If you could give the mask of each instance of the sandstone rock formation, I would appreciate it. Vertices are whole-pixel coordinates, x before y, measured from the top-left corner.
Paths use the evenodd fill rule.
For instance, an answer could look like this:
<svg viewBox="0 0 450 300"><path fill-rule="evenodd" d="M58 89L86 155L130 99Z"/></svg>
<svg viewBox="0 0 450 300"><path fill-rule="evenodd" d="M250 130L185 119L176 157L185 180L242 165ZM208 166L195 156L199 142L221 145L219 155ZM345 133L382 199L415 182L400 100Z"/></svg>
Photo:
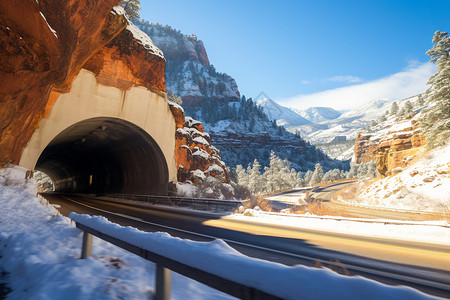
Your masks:
<svg viewBox="0 0 450 300"><path fill-rule="evenodd" d="M162 53L147 36L125 18L121 7L116 6L119 0L91 1L79 0L62 3L54 0L20 0L0 3L0 92L0 167L8 162L17 164L20 159L23 147L27 144L42 118L46 117L60 94L69 92L70 87L82 68L94 73L98 84L125 90L138 86L142 86L155 93L165 94L164 70L166 62ZM171 103L170 108L176 123L176 160L179 166L178 181L190 180L196 182L203 176L212 176L228 181L225 166L220 159L218 150L212 146L209 135L205 133L202 124L185 117L183 109ZM202 42L196 40L194 52L189 57L208 67L209 61Z"/></svg>
<svg viewBox="0 0 450 300"><path fill-rule="evenodd" d="M52 0L22 0L20 1L1 1L0 6L0 75L1 79L0 94L0 166L8 162L18 163L22 150L41 120L50 110L60 93L68 92L74 79L82 68L86 67L98 75L99 81L104 84L126 89L134 85L143 85L155 91L165 92L165 88L163 76L165 60L157 53L151 53L140 40L136 38L130 30L124 30L129 26L125 17L112 9L120 1L116 0L93 1L75 0L63 2Z"/></svg>
<svg viewBox="0 0 450 300"><path fill-rule="evenodd" d="M225 164L221 161L219 151L211 144L211 140L209 134L204 132L203 126L200 122L184 116L184 111L180 106L169 102L172 113L175 117L177 125L176 138L176 147L175 151L176 163L178 167L178 174L177 178L179 182L185 182L188 180L197 183L206 177L211 176L221 179L226 182L230 182L225 168Z"/></svg>
<svg viewBox="0 0 450 300"><path fill-rule="evenodd" d="M423 147L427 143L424 135L421 130L419 121L419 114L412 118L403 119L380 130L375 133L359 133L357 137L354 150L355 154L355 164L376 160L379 173L384 176L390 174L392 170L399 168L403 168L409 165L417 151Z"/></svg>

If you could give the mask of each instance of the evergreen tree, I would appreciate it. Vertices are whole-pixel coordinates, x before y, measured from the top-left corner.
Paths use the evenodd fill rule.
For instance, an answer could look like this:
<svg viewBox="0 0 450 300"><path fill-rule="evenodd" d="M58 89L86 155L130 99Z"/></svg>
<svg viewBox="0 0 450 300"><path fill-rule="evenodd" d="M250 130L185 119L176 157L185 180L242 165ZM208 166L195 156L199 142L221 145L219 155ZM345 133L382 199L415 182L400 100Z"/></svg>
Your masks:
<svg viewBox="0 0 450 300"><path fill-rule="evenodd" d="M305 185L311 185L311 183L310 183L313 173L311 170L309 170L305 173L304 180Z"/></svg>
<svg viewBox="0 0 450 300"><path fill-rule="evenodd" d="M409 100L407 100L403 108L404 112L404 115L410 115L413 111L413 106Z"/></svg>
<svg viewBox="0 0 450 300"><path fill-rule="evenodd" d="M175 103L179 105L182 105L182 101L181 97L178 96L170 92L169 93L168 91L167 96L168 101Z"/></svg>
<svg viewBox="0 0 450 300"><path fill-rule="evenodd" d="M248 187L249 180L248 177L247 173L246 173L244 168L240 165L237 165L236 168L237 182L238 184L243 186Z"/></svg>
<svg viewBox="0 0 450 300"><path fill-rule="evenodd" d="M372 161L368 163L368 167L366 176L370 178L375 178L379 176L379 174L376 165L376 161Z"/></svg>
<svg viewBox="0 0 450 300"><path fill-rule="evenodd" d="M140 9L140 0L122 0L121 2L121 6L124 8L125 12L125 16L129 19L135 18L139 19L140 17L139 11Z"/></svg>
<svg viewBox="0 0 450 300"><path fill-rule="evenodd" d="M323 170L321 165L319 164L321 163L317 163L315 166L315 169L313 173L310 181L310 185L313 185L322 182L323 176Z"/></svg>
<svg viewBox="0 0 450 300"><path fill-rule="evenodd" d="M399 107L397 103L395 102L393 102L391 106L390 113L390 115L396 115L398 113L399 109Z"/></svg>
<svg viewBox="0 0 450 300"><path fill-rule="evenodd" d="M429 147L433 148L447 143L450 137L450 52L450 38L447 32L436 31L432 41L434 43L433 48L426 52L430 57L430 61L437 64L437 72L430 77L428 82L431 86L426 94L427 100L429 107L426 109L422 123L424 128Z"/></svg>
<svg viewBox="0 0 450 300"><path fill-rule="evenodd" d="M357 177L358 166L355 164L351 164L351 167L349 171L347 172L346 177L348 179L358 178Z"/></svg>
<svg viewBox="0 0 450 300"><path fill-rule="evenodd" d="M417 105L419 108L424 106L425 104L424 100L422 95L418 95Z"/></svg>
<svg viewBox="0 0 450 300"><path fill-rule="evenodd" d="M260 168L261 166L257 159L255 159L252 167L247 169L247 173L249 178L248 181L248 187L253 193L258 194L264 191L265 187L265 184L262 176L260 173Z"/></svg>

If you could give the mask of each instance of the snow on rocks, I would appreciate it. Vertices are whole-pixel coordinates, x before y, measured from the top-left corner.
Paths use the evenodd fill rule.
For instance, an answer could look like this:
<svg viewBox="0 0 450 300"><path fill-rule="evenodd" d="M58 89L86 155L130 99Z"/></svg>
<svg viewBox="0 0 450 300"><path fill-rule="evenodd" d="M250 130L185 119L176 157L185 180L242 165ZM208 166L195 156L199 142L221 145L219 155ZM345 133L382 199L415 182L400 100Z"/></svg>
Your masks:
<svg viewBox="0 0 450 300"><path fill-rule="evenodd" d="M176 159L178 166L178 172L177 177L179 182L185 182L188 180L197 185L200 181L204 181L205 174L207 177L211 176L219 178L222 182L229 182L229 180L225 169L225 165L221 160L219 151L211 145L211 139L209 134L205 132L202 123L193 119L190 117L183 117L184 119L183 127L176 128L176 138L177 148ZM199 176L199 172L202 172L203 176Z"/></svg>
<svg viewBox="0 0 450 300"><path fill-rule="evenodd" d="M43 13L41 12L39 12L42 18L43 18L47 25L50 30L57 39L58 37L56 31L49 25Z"/></svg>
<svg viewBox="0 0 450 300"><path fill-rule="evenodd" d="M147 34L142 31L133 24L129 22L126 28L126 30L130 31L135 39L139 41L144 47L146 49L151 53L160 57L164 59L164 57L163 53L159 48L155 46L153 42Z"/></svg>
<svg viewBox="0 0 450 300"><path fill-rule="evenodd" d="M405 209L443 213L450 213L450 145L443 148L436 149L430 153L413 165L404 169L400 168L394 172L396 175L387 177L372 184L363 191L356 201L361 204L388 208Z"/></svg>

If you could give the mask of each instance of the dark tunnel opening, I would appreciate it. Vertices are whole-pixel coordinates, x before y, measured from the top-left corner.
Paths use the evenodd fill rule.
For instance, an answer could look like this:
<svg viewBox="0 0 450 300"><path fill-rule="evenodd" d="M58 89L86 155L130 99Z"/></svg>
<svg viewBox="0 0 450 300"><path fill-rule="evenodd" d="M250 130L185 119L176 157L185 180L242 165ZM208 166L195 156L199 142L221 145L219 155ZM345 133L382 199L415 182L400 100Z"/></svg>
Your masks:
<svg viewBox="0 0 450 300"><path fill-rule="evenodd" d="M54 138L44 150L36 163L35 170L42 171L52 179L56 192L77 193L94 193L98 194L111 193L167 195L168 189L168 167L163 153L158 145L148 133L130 122L114 118L92 118L75 124L67 128Z"/></svg>

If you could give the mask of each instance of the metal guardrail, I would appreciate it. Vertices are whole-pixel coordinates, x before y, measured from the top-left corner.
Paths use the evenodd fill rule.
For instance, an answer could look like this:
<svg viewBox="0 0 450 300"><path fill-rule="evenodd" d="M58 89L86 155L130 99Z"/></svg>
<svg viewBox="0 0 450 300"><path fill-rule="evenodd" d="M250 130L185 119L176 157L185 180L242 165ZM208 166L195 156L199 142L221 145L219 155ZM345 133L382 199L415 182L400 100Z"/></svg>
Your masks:
<svg viewBox="0 0 450 300"><path fill-rule="evenodd" d="M128 200L139 201L148 203L156 205L161 205L170 206L191 208L201 210L213 211L220 212L231 212L237 210L239 206L243 205L243 201L235 200L221 200L215 199L195 198L168 196L142 195L134 194L105 194L100 197L107 198L121 199Z"/></svg>
<svg viewBox="0 0 450 300"><path fill-rule="evenodd" d="M76 227L83 231L83 241L81 255L81 260L92 255L93 240L91 236L95 236L150 261L156 263L155 296L155 300L169 300L171 292L171 279L170 270L204 284L218 290L240 299L257 300L255 299L269 300L282 299L274 295L269 294L261 290L224 278L212 273L187 265L183 263L141 248L135 245L129 243L80 223L75 221Z"/></svg>

